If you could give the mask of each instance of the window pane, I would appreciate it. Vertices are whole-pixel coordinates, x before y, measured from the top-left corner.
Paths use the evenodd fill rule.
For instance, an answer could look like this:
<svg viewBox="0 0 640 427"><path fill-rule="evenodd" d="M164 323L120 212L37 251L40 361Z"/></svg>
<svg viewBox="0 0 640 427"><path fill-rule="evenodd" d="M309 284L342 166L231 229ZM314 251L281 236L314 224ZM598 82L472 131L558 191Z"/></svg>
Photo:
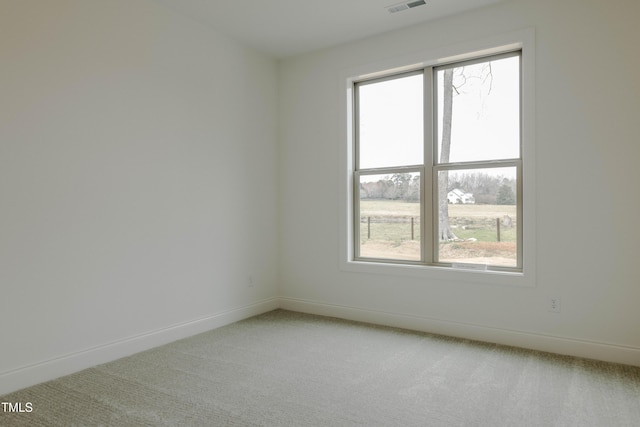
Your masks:
<svg viewBox="0 0 640 427"><path fill-rule="evenodd" d="M359 85L359 169L370 168L404 166L421 164L423 160L423 75L414 75L375 83Z"/></svg>
<svg viewBox="0 0 640 427"><path fill-rule="evenodd" d="M437 71L438 99L438 151L437 162L442 163L519 158L520 154L520 86L519 56L515 56L466 66L441 70Z"/></svg>
<svg viewBox="0 0 640 427"><path fill-rule="evenodd" d="M516 191L517 187L516 167L495 168L442 171L438 172L438 212L439 262L483 264L494 266L517 267L517 206Z"/></svg>
<svg viewBox="0 0 640 427"><path fill-rule="evenodd" d="M397 173L390 175L366 175L360 176L359 186L360 224L360 238L359 245L361 257L419 261L421 257L420 242L420 173Z"/></svg>

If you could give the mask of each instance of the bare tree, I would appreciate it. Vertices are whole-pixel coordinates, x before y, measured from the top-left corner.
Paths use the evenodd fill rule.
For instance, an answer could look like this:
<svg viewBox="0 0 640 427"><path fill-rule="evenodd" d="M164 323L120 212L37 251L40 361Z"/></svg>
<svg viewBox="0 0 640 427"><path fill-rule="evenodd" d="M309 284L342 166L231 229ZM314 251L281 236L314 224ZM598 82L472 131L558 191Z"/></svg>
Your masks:
<svg viewBox="0 0 640 427"><path fill-rule="evenodd" d="M440 163L448 163L450 155L452 119L453 95L454 86L453 85L453 68L448 68L444 70L443 83L443 108L442 139L440 153ZM448 190L448 171L440 171L438 178L438 184L439 190L438 194L439 206L439 226L438 233L440 241L448 241L458 238L452 231L449 223L448 208L448 200L447 196Z"/></svg>
<svg viewBox="0 0 640 427"><path fill-rule="evenodd" d="M470 76L466 75L464 66L458 69L448 68L443 71L443 105L442 138L440 150L440 163L448 163L450 159L453 104L454 90L457 95L461 94L460 89L471 79L480 79L483 85L488 82L489 86L487 95L491 93L493 80L491 61L483 65L480 75ZM440 171L438 178L438 194L439 226L438 233L440 241L448 241L457 239L450 226L448 212L448 200L447 196L449 189L449 171ZM454 86L454 71L459 69L459 83Z"/></svg>

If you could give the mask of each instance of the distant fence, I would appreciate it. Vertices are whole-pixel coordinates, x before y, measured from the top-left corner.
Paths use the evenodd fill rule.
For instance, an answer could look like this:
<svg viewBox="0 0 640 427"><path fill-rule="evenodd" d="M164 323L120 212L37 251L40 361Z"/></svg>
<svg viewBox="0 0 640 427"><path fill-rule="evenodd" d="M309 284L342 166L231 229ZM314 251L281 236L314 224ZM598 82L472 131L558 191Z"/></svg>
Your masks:
<svg viewBox="0 0 640 427"><path fill-rule="evenodd" d="M418 230L420 221L419 217L401 216L362 216L360 220L361 224L367 224L367 239L371 239L371 224L408 224L408 227L410 227L410 232L411 240L415 240L417 228Z"/></svg>
<svg viewBox="0 0 640 427"><path fill-rule="evenodd" d="M451 226L467 229L495 229L497 242L501 242L501 233L503 229L516 227L516 221L506 214L501 218L489 218L485 217L481 218L450 217L449 222ZM367 239L371 239L371 224L407 224L410 229L411 240L415 240L416 232L416 226L419 231L420 223L420 218L408 216L361 216L360 223L366 225L367 233L366 231Z"/></svg>

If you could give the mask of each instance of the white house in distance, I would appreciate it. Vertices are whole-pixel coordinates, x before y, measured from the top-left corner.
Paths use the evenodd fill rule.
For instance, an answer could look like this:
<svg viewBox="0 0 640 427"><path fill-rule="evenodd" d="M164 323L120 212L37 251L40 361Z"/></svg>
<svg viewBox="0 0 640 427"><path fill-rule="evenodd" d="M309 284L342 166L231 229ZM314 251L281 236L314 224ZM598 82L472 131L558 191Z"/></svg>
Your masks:
<svg viewBox="0 0 640 427"><path fill-rule="evenodd" d="M449 204L475 204L475 200L472 193L467 193L457 188L450 191L447 196Z"/></svg>

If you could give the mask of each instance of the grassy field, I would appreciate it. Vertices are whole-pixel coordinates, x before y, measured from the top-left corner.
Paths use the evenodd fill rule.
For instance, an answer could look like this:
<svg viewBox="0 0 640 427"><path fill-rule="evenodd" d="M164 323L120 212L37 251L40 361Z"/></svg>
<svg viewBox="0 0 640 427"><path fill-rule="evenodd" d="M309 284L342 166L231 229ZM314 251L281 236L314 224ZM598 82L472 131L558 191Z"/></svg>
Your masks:
<svg viewBox="0 0 640 427"><path fill-rule="evenodd" d="M360 201L361 207L361 216L375 216L380 215L401 216L419 216L420 210L419 202L407 202L387 200L370 200L366 199ZM508 215L515 219L516 213L516 205L491 205L469 204L465 205L461 204L449 204L449 214L450 218L459 218L463 217L468 218L494 218Z"/></svg>
<svg viewBox="0 0 640 427"><path fill-rule="evenodd" d="M514 266L516 258L516 207L511 205L468 205L455 204L449 205L449 217L451 228L457 239L450 242L441 242L439 247L440 261L447 262L475 262L496 265ZM360 216L361 256L415 260L420 260L420 220L419 203L403 202L384 200L362 200ZM498 242L497 219L500 219L500 240ZM507 216L512 221L511 227L504 223ZM411 218L414 223L412 236Z"/></svg>

